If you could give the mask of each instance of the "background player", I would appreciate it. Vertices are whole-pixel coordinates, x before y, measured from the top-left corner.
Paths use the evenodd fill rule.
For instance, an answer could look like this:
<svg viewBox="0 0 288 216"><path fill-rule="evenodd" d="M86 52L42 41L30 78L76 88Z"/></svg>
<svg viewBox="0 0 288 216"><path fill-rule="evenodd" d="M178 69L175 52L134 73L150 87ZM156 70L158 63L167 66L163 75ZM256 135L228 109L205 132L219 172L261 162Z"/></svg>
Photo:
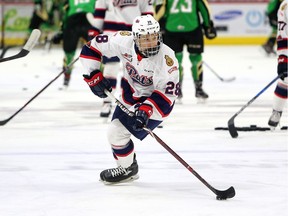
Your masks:
<svg viewBox="0 0 288 216"><path fill-rule="evenodd" d="M269 20L269 23L272 29L272 31L267 40L262 46L267 55L274 54L276 54L276 50L275 52L274 47L276 41L277 29L277 12L282 0L270 0L267 6L266 14Z"/></svg>
<svg viewBox="0 0 288 216"><path fill-rule="evenodd" d="M189 58L191 62L192 66L191 70L194 81L196 98L204 99L208 98L208 94L202 89L203 81L202 54L204 50L204 41L202 29L203 27L207 39L214 39L216 36L216 30L214 27L213 22L209 10L208 4L206 0L163 0L161 5L157 4L157 12L155 17L158 19L165 19L164 24L165 22L165 30L164 43L166 44L174 50L180 66L179 70L180 72L180 83L182 88L183 74L183 68L182 64L183 56L183 48L185 44L189 53ZM182 89L179 95L180 100L182 97ZM199 22L203 19L203 25Z"/></svg>
<svg viewBox="0 0 288 216"><path fill-rule="evenodd" d="M65 67L73 61L79 40L82 38L87 41L88 39L88 32L92 27L88 21L86 17L87 13L94 12L95 0L78 1L71 0L67 0L64 6L64 15L62 27L62 31L53 37L52 41L57 44L63 39L63 48L65 56L64 59L63 67ZM71 77L72 69L70 69L64 72L64 81L63 85L68 87Z"/></svg>
<svg viewBox="0 0 288 216"><path fill-rule="evenodd" d="M274 94L273 109L271 117L269 118L268 125L274 128L278 125L285 105L287 101L288 89L288 79L287 75L288 69L287 64L288 66L288 25L287 27L288 21L288 0L284 0L281 4L278 11L278 24L277 43L278 65L277 70L278 74L283 74L283 75L279 80L275 89Z"/></svg>

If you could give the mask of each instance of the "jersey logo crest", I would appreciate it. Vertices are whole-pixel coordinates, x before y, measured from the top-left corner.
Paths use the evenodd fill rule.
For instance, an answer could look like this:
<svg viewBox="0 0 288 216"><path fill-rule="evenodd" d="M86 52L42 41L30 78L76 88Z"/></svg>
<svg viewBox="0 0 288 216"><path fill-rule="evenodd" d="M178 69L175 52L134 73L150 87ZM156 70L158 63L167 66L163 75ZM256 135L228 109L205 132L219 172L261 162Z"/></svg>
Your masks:
<svg viewBox="0 0 288 216"><path fill-rule="evenodd" d="M125 68L126 66L126 69L129 75L133 81L138 83L143 86L149 86L153 84L153 76L147 77L149 76L139 75L139 74L137 70L136 70L134 66L127 62Z"/></svg>
<svg viewBox="0 0 288 216"><path fill-rule="evenodd" d="M166 57L164 57L166 61L166 63L170 68L174 63L174 62L172 58L167 55L164 56Z"/></svg>

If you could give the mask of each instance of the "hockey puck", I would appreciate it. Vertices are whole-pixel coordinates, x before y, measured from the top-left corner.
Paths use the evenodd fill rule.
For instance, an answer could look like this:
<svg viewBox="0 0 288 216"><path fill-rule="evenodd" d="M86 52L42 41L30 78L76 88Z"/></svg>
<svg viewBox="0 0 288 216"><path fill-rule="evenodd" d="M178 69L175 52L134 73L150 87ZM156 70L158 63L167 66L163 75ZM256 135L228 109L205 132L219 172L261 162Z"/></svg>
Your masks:
<svg viewBox="0 0 288 216"><path fill-rule="evenodd" d="M22 88L23 91L27 91L29 89L25 87Z"/></svg>

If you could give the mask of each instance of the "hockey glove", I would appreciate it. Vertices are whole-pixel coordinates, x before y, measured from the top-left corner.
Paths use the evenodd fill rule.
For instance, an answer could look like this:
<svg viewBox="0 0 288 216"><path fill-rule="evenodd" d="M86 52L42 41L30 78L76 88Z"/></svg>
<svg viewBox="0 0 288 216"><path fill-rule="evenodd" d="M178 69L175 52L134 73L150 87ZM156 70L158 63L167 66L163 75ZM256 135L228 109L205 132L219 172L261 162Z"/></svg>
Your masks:
<svg viewBox="0 0 288 216"><path fill-rule="evenodd" d="M206 38L210 40L216 38L217 36L217 32L215 26L214 28L214 24L213 21L210 21L210 25L208 26L203 25L204 31Z"/></svg>
<svg viewBox="0 0 288 216"><path fill-rule="evenodd" d="M88 41L92 40L95 36L99 35L99 33L100 33L98 29L94 27L93 27L89 29L88 32Z"/></svg>
<svg viewBox="0 0 288 216"><path fill-rule="evenodd" d="M278 58L278 65L277 72L280 76L281 73L283 75L280 77L283 81L285 78L286 76L287 78L288 65L287 67L288 61L288 57L284 55L280 55Z"/></svg>
<svg viewBox="0 0 288 216"><path fill-rule="evenodd" d="M96 95L101 98L106 98L107 96L104 91L106 89L111 92L112 90L112 88L108 80L105 78L100 70L95 70L91 72L90 75L83 75L84 79L84 81L86 81L92 92Z"/></svg>
<svg viewBox="0 0 288 216"><path fill-rule="evenodd" d="M60 43L63 39L63 32L61 32L63 31L59 32L52 37L51 41L55 44L60 44Z"/></svg>
<svg viewBox="0 0 288 216"><path fill-rule="evenodd" d="M135 121L133 125L134 126L132 126L135 131L139 131L143 130L143 127L147 125L150 117L153 113L153 109L151 105L146 104L142 104L138 106L135 106L135 114L134 119L135 117Z"/></svg>

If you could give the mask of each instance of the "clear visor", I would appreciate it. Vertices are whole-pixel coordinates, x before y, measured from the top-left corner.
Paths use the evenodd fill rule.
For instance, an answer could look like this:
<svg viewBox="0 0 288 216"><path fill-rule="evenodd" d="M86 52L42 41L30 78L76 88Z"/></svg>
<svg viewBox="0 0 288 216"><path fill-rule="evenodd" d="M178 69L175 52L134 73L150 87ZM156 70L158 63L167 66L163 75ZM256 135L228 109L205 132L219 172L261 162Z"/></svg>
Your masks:
<svg viewBox="0 0 288 216"><path fill-rule="evenodd" d="M139 50L144 56L149 57L156 55L159 51L162 43L162 37L160 31L159 33L155 33L151 34L141 35L135 36L135 42Z"/></svg>

